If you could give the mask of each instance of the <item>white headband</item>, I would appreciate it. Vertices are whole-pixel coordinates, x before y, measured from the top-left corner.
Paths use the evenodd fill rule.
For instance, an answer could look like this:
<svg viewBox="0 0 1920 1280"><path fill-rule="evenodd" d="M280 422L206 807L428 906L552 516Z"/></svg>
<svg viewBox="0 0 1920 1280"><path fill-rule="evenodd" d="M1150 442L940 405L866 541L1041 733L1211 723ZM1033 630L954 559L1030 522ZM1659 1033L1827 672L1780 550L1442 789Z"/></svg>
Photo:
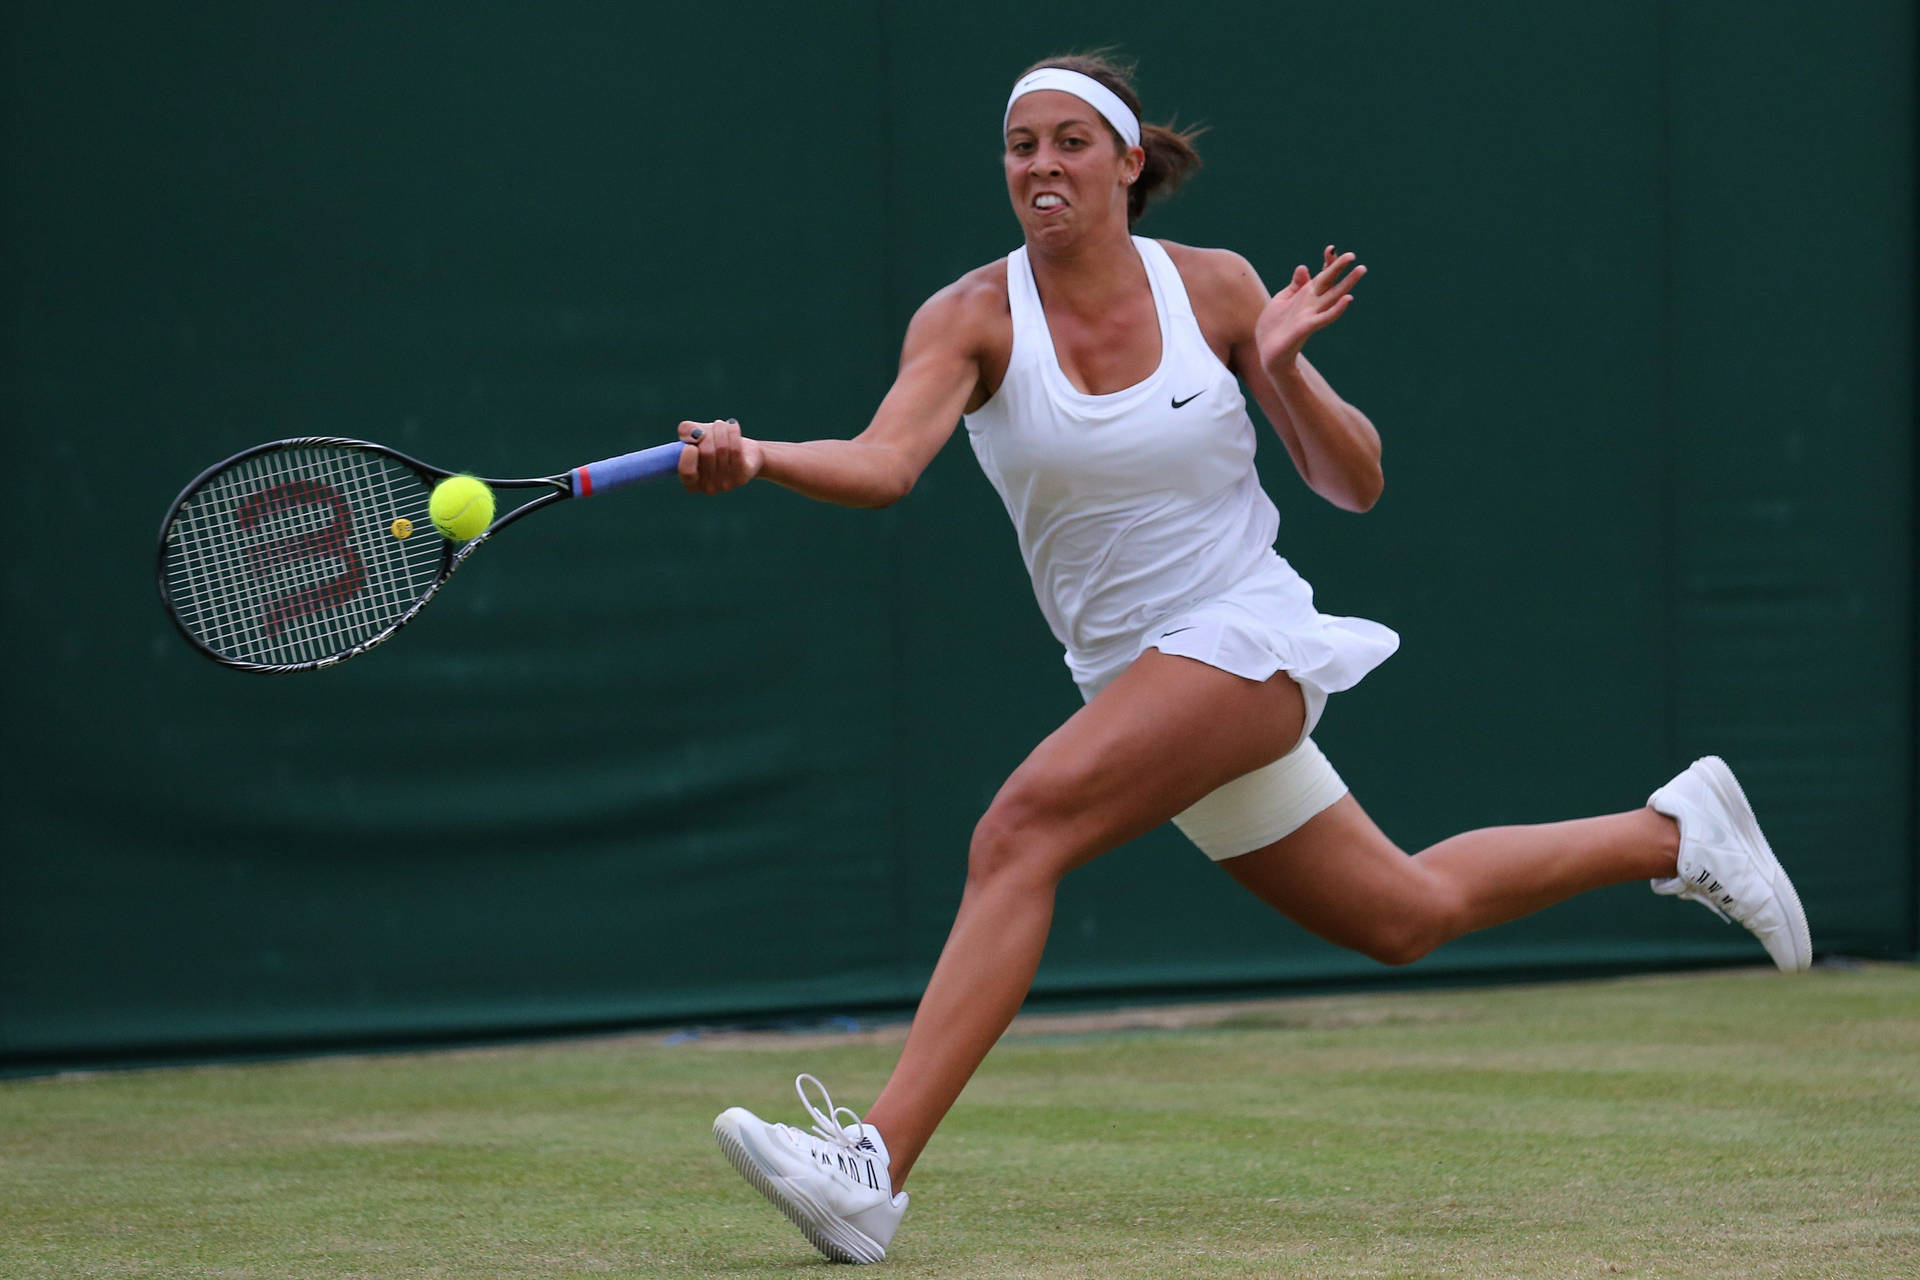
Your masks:
<svg viewBox="0 0 1920 1280"><path fill-rule="evenodd" d="M1030 73L1017 82L1011 93L1003 119L1003 134L1014 102L1028 93L1046 90L1062 91L1079 98L1097 110L1123 138L1129 147L1140 146L1141 129L1138 118L1119 96L1098 81L1081 73L1058 67L1045 67Z"/></svg>

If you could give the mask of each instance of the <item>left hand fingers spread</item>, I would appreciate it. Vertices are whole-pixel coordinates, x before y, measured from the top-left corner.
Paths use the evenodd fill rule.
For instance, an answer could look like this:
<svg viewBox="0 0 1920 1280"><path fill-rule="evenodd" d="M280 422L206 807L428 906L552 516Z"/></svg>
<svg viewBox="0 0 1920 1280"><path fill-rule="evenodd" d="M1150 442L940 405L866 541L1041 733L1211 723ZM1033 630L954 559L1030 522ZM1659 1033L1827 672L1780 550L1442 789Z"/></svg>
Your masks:
<svg viewBox="0 0 1920 1280"><path fill-rule="evenodd" d="M1326 265L1314 279L1314 289L1319 292L1324 292L1340 274L1344 270L1355 261L1356 255L1350 251L1329 259Z"/></svg>
<svg viewBox="0 0 1920 1280"><path fill-rule="evenodd" d="M1342 294L1341 296L1327 300L1326 304L1304 319L1308 333L1317 333L1329 326L1343 314L1353 301L1353 294Z"/></svg>
<svg viewBox="0 0 1920 1280"><path fill-rule="evenodd" d="M1364 265L1356 265L1343 277L1334 282L1321 293L1322 297L1328 300L1336 299L1348 294L1368 271Z"/></svg>

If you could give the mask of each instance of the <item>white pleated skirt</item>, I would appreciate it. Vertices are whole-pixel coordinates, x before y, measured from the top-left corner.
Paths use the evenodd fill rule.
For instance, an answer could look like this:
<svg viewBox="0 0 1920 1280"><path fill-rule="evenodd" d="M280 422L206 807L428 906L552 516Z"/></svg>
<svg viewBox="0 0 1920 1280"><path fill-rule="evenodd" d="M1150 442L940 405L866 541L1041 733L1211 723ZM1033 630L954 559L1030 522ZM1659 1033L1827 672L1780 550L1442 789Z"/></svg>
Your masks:
<svg viewBox="0 0 1920 1280"><path fill-rule="evenodd" d="M1397 650L1400 637L1390 628L1368 619L1319 613L1315 607L1312 587L1276 552L1227 591L1177 608L1136 636L1093 653L1066 652L1066 662L1085 699L1089 700L1149 648L1191 659L1260 683L1285 670L1301 687L1309 703L1309 732L1328 695L1352 688Z"/></svg>

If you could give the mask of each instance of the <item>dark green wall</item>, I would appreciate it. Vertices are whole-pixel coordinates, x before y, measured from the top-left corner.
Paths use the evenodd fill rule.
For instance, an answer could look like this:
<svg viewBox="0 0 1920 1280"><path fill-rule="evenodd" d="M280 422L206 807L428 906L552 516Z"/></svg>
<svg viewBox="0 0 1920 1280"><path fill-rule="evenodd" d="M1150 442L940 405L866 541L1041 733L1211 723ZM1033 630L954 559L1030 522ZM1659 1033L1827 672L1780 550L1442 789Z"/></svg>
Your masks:
<svg viewBox="0 0 1920 1280"><path fill-rule="evenodd" d="M5 21L4 415L19 482L4 509L5 849L0 855L0 1057L23 1064L911 1002L945 935L972 822L1023 751L1077 705L995 499L957 438L905 503L879 514L818 507L770 487L711 502L658 490L542 515L485 550L401 641L324 675L264 680L213 669L178 642L151 589L152 534L169 499L201 466L257 440L308 433L361 435L486 474L536 474L664 438L679 417L731 415L767 437L853 434L887 385L904 320L931 290L1014 246L994 137L1011 76L1043 53L1113 42L1138 57L1149 117L1208 123L1203 174L1142 231L1245 251L1273 281L1331 239L1358 248L1373 270L1353 314L1314 343L1313 358L1384 432L1388 496L1360 520L1316 502L1271 447L1262 465L1285 518L1280 542L1331 610L1377 617L1403 632L1403 652L1331 709L1318 737L1382 826L1411 848L1466 827L1627 807L1701 751L1731 758L1801 886L1823 951L1914 953L1913 17L1906 5L1644 3L1560 11L1517 3L1343 5L1329 12L1110 5L1092 29L1082 6L466 5L453 12L375 5L16 6ZM1335 980L1381 972L1272 918L1165 829L1079 873L1064 892L1042 990L1138 990ZM1450 946L1414 971L1439 976L1758 960L1745 935L1630 886Z"/></svg>

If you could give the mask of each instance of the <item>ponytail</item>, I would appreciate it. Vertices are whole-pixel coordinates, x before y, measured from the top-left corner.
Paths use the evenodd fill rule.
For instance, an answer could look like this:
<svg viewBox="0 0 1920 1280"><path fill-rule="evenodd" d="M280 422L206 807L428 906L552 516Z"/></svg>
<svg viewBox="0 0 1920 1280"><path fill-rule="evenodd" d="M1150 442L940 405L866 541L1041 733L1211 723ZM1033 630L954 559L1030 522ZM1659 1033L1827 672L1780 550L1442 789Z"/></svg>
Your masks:
<svg viewBox="0 0 1920 1280"><path fill-rule="evenodd" d="M1200 168L1201 160L1192 143L1203 130L1197 129L1178 131L1170 127L1143 124L1141 145L1147 154L1144 163L1128 194L1128 214L1130 223L1139 219L1151 199L1158 195L1171 195L1188 176Z"/></svg>

